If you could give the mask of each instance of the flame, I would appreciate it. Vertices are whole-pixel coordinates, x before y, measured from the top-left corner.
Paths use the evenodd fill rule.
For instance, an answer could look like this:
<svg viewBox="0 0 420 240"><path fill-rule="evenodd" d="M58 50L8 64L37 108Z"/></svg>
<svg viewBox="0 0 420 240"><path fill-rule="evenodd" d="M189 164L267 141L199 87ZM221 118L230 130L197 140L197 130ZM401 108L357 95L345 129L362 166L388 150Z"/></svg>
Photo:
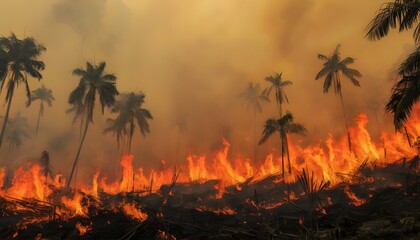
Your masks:
<svg viewBox="0 0 420 240"><path fill-rule="evenodd" d="M73 214L86 217L87 215L87 208L83 206L81 202L83 197L80 193L76 192L73 197L74 198L69 198L65 196L63 196L61 200L64 205L65 206L72 211Z"/></svg>
<svg viewBox="0 0 420 240"><path fill-rule="evenodd" d="M323 141L304 146L294 143L289 136L289 149L292 173L288 173L283 177L279 174L282 170L281 157L274 153L270 153L258 163L253 163L250 159L238 157L232 158L229 154L231 145L226 139L222 139L222 148L213 155L195 154L188 155L184 164L175 169L167 165L166 161L161 161L159 170L147 171L141 167L136 170L133 166L134 155L123 156L120 162L121 168L121 177L113 181L98 169L89 184L80 184L79 189L86 194L91 195L100 200L99 191L111 194L116 194L129 192L146 193L154 192L164 184L171 185L177 175L176 182L203 182L209 180L217 180L215 198L222 198L231 185L238 191L242 188L239 184L248 181L255 181L273 175L277 178L274 183L283 182L290 183L296 181L296 176L301 173L301 169L306 168L313 172L315 178L336 184L348 179L342 176L354 174L365 159L369 158L368 165L386 165L404 157L410 157L418 154L417 149L408 145L405 133L398 132L393 134L381 133L380 139L374 141L367 130L368 119L366 114L359 114L355 119L355 124L349 128L353 151L349 152L346 133L340 138L334 138L331 134ZM36 163L30 162L22 165L14 171L11 186L4 190L0 190L0 196L9 196L20 199L31 198L46 201L54 190L65 186L65 181L60 174L46 178L41 172L42 168ZM87 216L87 206L82 205L83 195L79 192L75 192L72 198L64 196L61 199L62 205L71 210L73 215ZM406 124L408 134L413 138L420 134L420 103L413 108L411 119ZM133 204L125 204L122 208L127 215L142 221L147 218L147 214L144 213ZM364 199L359 199L347 186L344 191L353 204L363 204ZM6 169L0 168L0 187L4 185L6 175ZM294 198L292 193L289 198Z"/></svg>
<svg viewBox="0 0 420 240"><path fill-rule="evenodd" d="M14 173L11 187L5 190L3 194L17 198L32 198L40 200L44 200L48 197L51 192L50 188L47 185L47 179L40 174L41 167L37 164L31 163L26 163L18 168ZM6 172L2 171L2 179L4 178L4 173ZM2 180L2 186L4 180Z"/></svg>
<svg viewBox="0 0 420 240"><path fill-rule="evenodd" d="M123 211L126 215L131 217L132 218L140 221L141 222L145 221L147 219L148 215L140 210L141 209L138 209L134 203L127 203L123 205Z"/></svg>

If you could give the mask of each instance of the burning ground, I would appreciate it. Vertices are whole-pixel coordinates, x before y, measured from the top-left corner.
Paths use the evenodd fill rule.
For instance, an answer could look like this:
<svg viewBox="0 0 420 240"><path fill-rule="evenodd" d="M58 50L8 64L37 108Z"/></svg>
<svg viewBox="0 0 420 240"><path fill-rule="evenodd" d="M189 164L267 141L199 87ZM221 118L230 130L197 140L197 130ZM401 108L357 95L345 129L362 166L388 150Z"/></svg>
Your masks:
<svg viewBox="0 0 420 240"><path fill-rule="evenodd" d="M2 239L26 239L30 238L45 239L199 239L205 238L224 239L304 239L311 238L326 239L347 238L358 239L414 239L420 235L420 203L420 174L418 150L420 142L412 142L411 148L404 133L382 134L381 141L373 142L366 129L367 117L361 113L350 128L354 152L348 152L346 135L338 139L330 137L322 143L303 147L296 143L291 144L292 174L281 175L281 158L269 154L261 165L256 166L248 159L236 159L229 155L230 144L222 138L222 148L211 156L191 154L179 167L171 168L163 162L161 168L147 172L141 168L134 170L132 163L134 155L123 156L121 160L121 178L111 179L98 169L89 183L80 182L72 189L65 187L65 178L58 174L54 176L46 174L45 160L28 162L18 168L14 173L10 184L5 181L6 169L1 169L1 183L9 185L0 192L1 215L0 222L2 228L0 232ZM420 114L413 116L408 124L410 136L420 132ZM416 114L420 112L419 104L415 109Z"/></svg>

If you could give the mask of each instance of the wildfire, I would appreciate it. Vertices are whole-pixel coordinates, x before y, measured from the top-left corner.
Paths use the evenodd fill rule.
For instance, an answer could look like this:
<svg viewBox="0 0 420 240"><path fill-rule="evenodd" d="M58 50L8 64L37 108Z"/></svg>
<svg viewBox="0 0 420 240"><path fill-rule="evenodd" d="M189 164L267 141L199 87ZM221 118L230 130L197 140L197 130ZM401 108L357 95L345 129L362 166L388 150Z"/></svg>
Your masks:
<svg viewBox="0 0 420 240"><path fill-rule="evenodd" d="M215 198L221 198L230 186L234 186L235 191L241 191L240 183L255 181L272 175L277 176L275 183L282 182L290 183L295 182L302 168L306 168L313 172L315 177L336 184L345 180L343 176L353 174L360 166L365 158L369 158L369 164L384 165L407 156L413 156L417 154L417 149L409 147L405 133L396 133L391 135L382 133L380 141L374 142L366 128L369 118L364 114L360 114L355 119L355 125L349 128L352 144L352 152L348 151L347 136L335 140L330 134L323 144L319 143L303 146L291 143L293 139L289 139L292 174L288 174L284 177L280 177L281 167L281 157L271 153L260 163L255 165L248 159L239 158L229 159L230 142L222 138L222 148L211 157L204 155L191 155L187 157L184 165L179 166L175 169L166 166L166 162L162 160L160 170L154 170L147 174L143 168L134 169L132 163L135 157L131 155L123 156L121 160L122 175L120 179L110 182L105 174L97 170L90 184L80 184L79 189L84 193L100 200L100 192L114 194L131 192L140 193L152 193L165 184L170 186L176 178L176 182L203 182L207 180L217 180L217 184L213 185L216 191ZM42 169L38 164L30 162L19 167L14 171L11 183L5 190L0 190L0 196L8 196L18 199L30 198L48 202L48 198L54 189L62 189L65 183L60 174L53 176L44 175ZM87 216L87 206L82 203L83 196L81 192L75 191L72 197L66 196L61 196L61 203L75 215ZM414 137L420 134L420 104L413 109L413 115L410 121L406 124L408 134ZM146 214L133 204L127 203L122 206L124 213L143 222L147 218ZM346 196L357 206L363 204L365 200L357 198L347 185L345 189ZM6 169L0 168L0 186L5 185ZM218 210L229 214L229 210ZM289 197L294 199L293 192Z"/></svg>

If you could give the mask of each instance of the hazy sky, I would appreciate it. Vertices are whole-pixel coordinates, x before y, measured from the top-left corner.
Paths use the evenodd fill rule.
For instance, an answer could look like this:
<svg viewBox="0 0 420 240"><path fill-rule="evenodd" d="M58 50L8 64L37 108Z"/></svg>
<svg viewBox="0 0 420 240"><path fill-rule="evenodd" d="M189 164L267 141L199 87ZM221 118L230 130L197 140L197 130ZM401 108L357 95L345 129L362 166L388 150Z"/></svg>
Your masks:
<svg viewBox="0 0 420 240"><path fill-rule="evenodd" d="M14 32L20 37L33 36L48 49L41 58L46 64L42 82L30 78L30 88L35 89L43 84L53 90L56 100L52 108L47 108L41 123L39 136L25 141L21 150L10 157L15 163L38 158L43 150L49 150L56 171L61 170L66 176L79 142L79 125L72 125L72 116L66 114L68 94L77 86L78 79L70 74L73 68L84 66L86 61L107 61L107 72L116 74L119 92L142 91L147 95L144 107L150 110L155 118L151 123L151 134L144 138L137 133L132 146L136 163L157 168L163 158L173 164L175 157L177 130L171 126L178 119L186 120L188 129L180 138L181 158L187 153L210 154L219 147L222 135L232 143L232 155L249 156L252 142L252 113L245 110L238 96L250 82L258 82L264 87L268 85L263 78L281 71L284 78L295 83L285 89L291 103L283 107L294 113L297 122L305 124L311 134L299 140L303 145L312 142L323 142L328 133L338 136L344 133L343 117L338 97L331 93L327 95L322 92L322 80L315 81L314 77L323 65L317 58L317 53L330 54L338 43L342 43L342 55L357 58L353 67L362 72L361 88L356 88L343 79L343 97L351 119L361 112L366 112L371 119L370 129L375 137L377 128L372 109L374 102L379 103L379 123L392 132L390 117L384 116L383 107L395 78L394 72L402 58L414 48L411 32L398 33L394 31L384 39L374 42L365 39L365 28L382 4L390 0L281 0L103 0L2 0L0 10L0 36ZM109 170L118 166L119 153L113 135L102 135L109 114L102 115L98 110L94 116L95 124L90 128L81 157L82 171L86 173L103 166ZM18 110L29 119L31 126L35 130L39 102L26 109L24 89L20 87L16 92L11 111L12 118ZM265 119L276 116L274 103L264 105L264 112L258 116L258 133L260 134ZM259 149L262 157L279 142L272 140ZM1 165L9 155L4 146L0 156ZM6 107L2 105L1 114L5 112Z"/></svg>

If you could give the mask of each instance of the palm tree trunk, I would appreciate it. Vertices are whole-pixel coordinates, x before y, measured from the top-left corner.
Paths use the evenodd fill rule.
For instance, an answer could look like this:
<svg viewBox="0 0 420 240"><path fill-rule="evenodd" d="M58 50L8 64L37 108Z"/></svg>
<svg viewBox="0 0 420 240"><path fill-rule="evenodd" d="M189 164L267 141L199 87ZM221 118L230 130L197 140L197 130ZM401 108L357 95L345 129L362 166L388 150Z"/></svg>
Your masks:
<svg viewBox="0 0 420 240"><path fill-rule="evenodd" d="M36 129L36 137L38 132L39 126L41 115L42 110L43 106L42 100L41 100L39 112L38 117Z"/></svg>
<svg viewBox="0 0 420 240"><path fill-rule="evenodd" d="M347 120L347 115L345 110L343 98L341 90L339 90L339 92L341 103L342 108L344 117L345 123L347 134L348 141L349 151L352 152L352 149L351 140L349 128Z"/></svg>
<svg viewBox="0 0 420 240"><path fill-rule="evenodd" d="M77 182L78 172L79 162L77 162L74 175L74 179L73 183L74 181L73 187L76 188L77 188Z"/></svg>
<svg viewBox="0 0 420 240"><path fill-rule="evenodd" d="M279 114L279 118L283 117L282 116L282 105L280 101L280 90L278 87L276 90L276 101Z"/></svg>
<svg viewBox="0 0 420 240"><path fill-rule="evenodd" d="M410 149L412 146L411 141L406 127L404 126L403 126L406 136Z"/></svg>
<svg viewBox="0 0 420 240"><path fill-rule="evenodd" d="M80 119L80 123L79 134L79 139L82 135L83 125L83 121L81 117Z"/></svg>
<svg viewBox="0 0 420 240"><path fill-rule="evenodd" d="M134 132L134 124L132 120L130 123L130 133L128 147L128 154L131 154L131 149L132 139Z"/></svg>
<svg viewBox="0 0 420 240"><path fill-rule="evenodd" d="M256 110L254 106L253 113L254 127L253 132L254 136L253 134L253 163L255 167L256 161L256 151L257 147L256 138Z"/></svg>
<svg viewBox="0 0 420 240"><path fill-rule="evenodd" d="M281 138L281 149L282 165L282 176L284 179L285 174L284 159L284 143L283 134L280 134Z"/></svg>
<svg viewBox="0 0 420 240"><path fill-rule="evenodd" d="M89 124L89 118L87 114L86 119L85 127L84 131L83 136L80 143L77 154L76 155L72 168L68 181L66 185L69 187L75 170L76 166L78 162L81 150L86 136Z"/></svg>
<svg viewBox="0 0 420 240"><path fill-rule="evenodd" d="M2 144L6 127L9 116L10 110L11 105L13 96L14 88L15 87L13 83L9 86L10 90L10 93L8 101L8 104L5 116L2 127L0 135L0 146L1 148Z"/></svg>
<svg viewBox="0 0 420 240"><path fill-rule="evenodd" d="M285 138L285 148L287 156L288 164L288 171L290 175L291 173L291 164L289 150L287 135L286 133Z"/></svg>

